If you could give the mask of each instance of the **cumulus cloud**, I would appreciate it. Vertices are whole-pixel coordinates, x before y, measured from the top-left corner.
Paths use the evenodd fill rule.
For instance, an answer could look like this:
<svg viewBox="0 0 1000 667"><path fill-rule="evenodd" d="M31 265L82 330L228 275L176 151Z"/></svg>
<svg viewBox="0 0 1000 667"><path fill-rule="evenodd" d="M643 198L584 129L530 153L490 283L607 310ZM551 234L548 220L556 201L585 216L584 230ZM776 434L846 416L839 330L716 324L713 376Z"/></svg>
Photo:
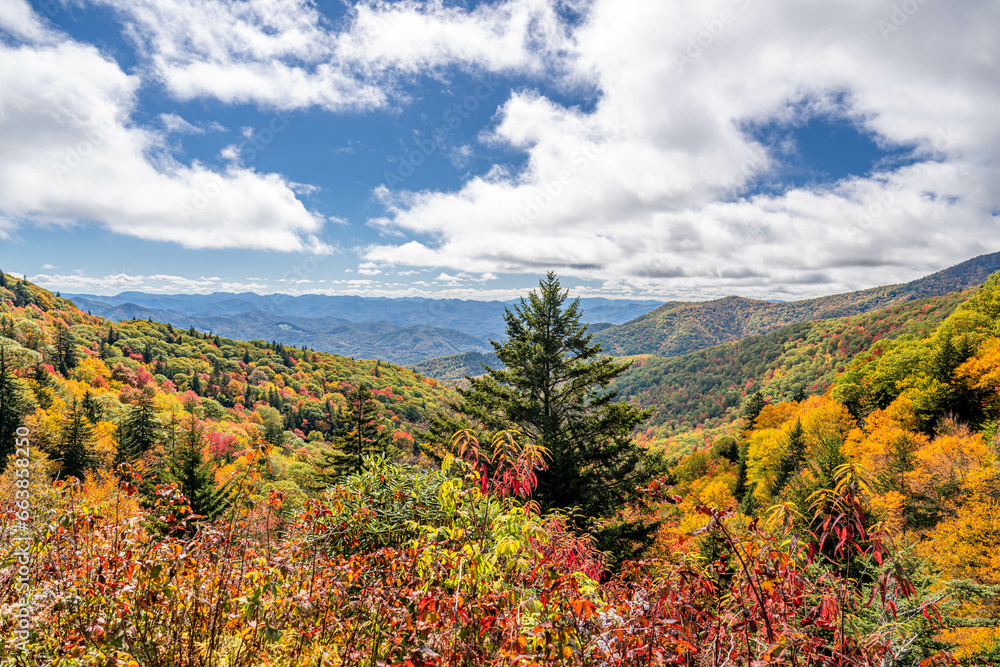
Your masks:
<svg viewBox="0 0 1000 667"><path fill-rule="evenodd" d="M831 3L814 0L674 2L594 0L584 24L574 30L567 77L592 82L601 94L593 109L584 111L527 90L513 95L504 105L486 142L522 151L528 159L520 172L492 169L451 192L375 190L388 212L371 224L421 240L377 244L364 249L363 258L380 266L430 266L468 272L536 272L553 267L564 274L605 280L605 286L692 297L735 292L782 298L832 292L913 278L981 253L994 252L1000 199L1000 129L993 118L1000 105L1000 6L993 2L937 3L858 0ZM780 149L756 142L746 128L771 123L800 123L817 116L846 119L887 147L906 147L914 164L891 166L829 184L749 196L755 181L772 173L782 158Z"/></svg>
<svg viewBox="0 0 1000 667"><path fill-rule="evenodd" d="M9 0L0 10L0 142L0 237L25 218L65 225L88 219L121 233L196 247L331 251L317 237L330 220L307 209L298 198L314 188L243 167L242 144L222 148L225 172L174 160L164 132L204 131L176 116L162 117L156 131L131 121L140 76L160 82L176 100L204 98L287 110L313 107L336 113L406 105L410 80L430 76L447 80L454 68L530 77L501 106L477 147L462 146L448 155L459 166L494 149L524 156L517 169L501 163L447 191L374 190L386 213L370 221L389 240L363 248L358 273L383 277L426 266L451 290L500 273L536 273L552 268L566 275L602 280L605 294L652 293L692 298L735 293L786 299L909 279L980 253L993 252L1000 207L1000 128L993 117L1000 106L1000 5L990 0L949 3L924 0L700 0L696 2L497 0L468 9L439 1L358 2L335 24L308 0L79 0L112 8L137 44L140 66L130 75L98 51L50 31L23 0ZM759 142L748 129L773 124L800 125L817 116L848 121L886 147L909 151L910 159L836 182L753 194L755 182L780 177L781 163L796 147ZM339 289L372 289L368 279L339 285ZM597 91L584 105L573 91Z"/></svg>
<svg viewBox="0 0 1000 667"><path fill-rule="evenodd" d="M202 135L209 131L225 131L225 127L216 122L196 125L189 122L177 114L169 113L162 113L158 118L165 131L169 133L192 134Z"/></svg>
<svg viewBox="0 0 1000 667"><path fill-rule="evenodd" d="M69 293L81 293L103 295L112 295L126 291L140 291L159 294L206 294L219 291L263 291L267 286L264 281L249 279L245 281L231 281L215 276L192 278L167 274L131 274L121 273L101 275L87 275L81 272L77 274L39 274L28 277L31 281L53 291L57 290Z"/></svg>
<svg viewBox="0 0 1000 667"><path fill-rule="evenodd" d="M18 39L37 42L50 40L54 38L53 33L48 29L26 1L20 0L11 0L0 4L0 32L8 34Z"/></svg>
<svg viewBox="0 0 1000 667"><path fill-rule="evenodd" d="M124 273L92 274L79 272L66 274L41 273L29 276L30 280L49 290L72 294L113 295L128 291L139 291L155 294L210 294L216 292L255 292L261 294L280 293L294 295L312 294L436 298L450 298L488 300L507 300L517 298L536 286L529 283L523 286L500 289L483 289L480 285L454 284L403 283L369 278L314 280L289 277L271 280L259 277L249 277L242 279L213 276L187 277L170 274L132 274ZM586 290L580 290L580 296L590 295Z"/></svg>
<svg viewBox="0 0 1000 667"><path fill-rule="evenodd" d="M506 0L467 11L438 2L362 2L351 7L342 25L334 25L308 0L90 0L92 4L110 6L121 16L148 59L150 68L172 94L180 99L213 98L229 103L244 102L282 109L318 107L333 111L374 109L385 106L401 92L393 83L395 77L432 74L443 67L453 65L495 72L509 71L547 73L554 58L568 48L567 32L550 0Z"/></svg>
<svg viewBox="0 0 1000 667"><path fill-rule="evenodd" d="M0 176L0 213L7 221L33 221L63 226L92 221L112 231L149 240L176 242L191 248L246 248L326 253L332 249L317 238L325 220L298 201L294 186L279 175L261 173L232 164L226 172L215 172L198 163L182 164L171 158L162 133L135 125L131 119L140 82L94 48L48 32L34 42L31 21L19 30L26 43L15 45L0 41Z"/></svg>

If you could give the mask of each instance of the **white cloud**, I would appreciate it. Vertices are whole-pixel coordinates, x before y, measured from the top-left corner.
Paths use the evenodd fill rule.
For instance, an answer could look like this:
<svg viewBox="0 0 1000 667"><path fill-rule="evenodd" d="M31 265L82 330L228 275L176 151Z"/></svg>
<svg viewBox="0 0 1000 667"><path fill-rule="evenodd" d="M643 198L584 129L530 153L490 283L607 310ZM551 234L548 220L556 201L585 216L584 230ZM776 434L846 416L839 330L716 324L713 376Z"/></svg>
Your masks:
<svg viewBox="0 0 1000 667"><path fill-rule="evenodd" d="M585 23L573 32L570 79L593 83L601 92L593 111L584 112L526 90L506 101L486 142L524 151L528 162L519 174L493 169L452 192L376 190L389 214L371 222L385 231L431 239L370 246L361 255L379 266L428 266L467 272L537 272L550 268L578 277L604 279L606 289L626 288L687 297L734 293L782 298L832 292L913 278L998 247L996 209L1000 208L1000 130L994 119L1000 100L999 4L986 0L964 3L912 3L918 11L893 20L894 1L855 0L831 3L818 0L666 2L595 0ZM748 137L746 125L811 115L846 117L887 145L915 145L919 163L836 183L747 198L737 197L780 158ZM902 22L899 30L886 33L884 20Z"/></svg>
<svg viewBox="0 0 1000 667"><path fill-rule="evenodd" d="M358 266L357 273L361 275L379 275L383 273L382 271L377 268L377 265L371 262L364 262Z"/></svg>
<svg viewBox="0 0 1000 667"><path fill-rule="evenodd" d="M53 35L27 2L23 0L7 0L0 4L0 31L6 32L19 39L36 42L52 40Z"/></svg>
<svg viewBox="0 0 1000 667"><path fill-rule="evenodd" d="M195 278L190 278L168 274L135 275L122 273L99 276L91 276L82 274L37 274L28 278L48 290L66 292L105 295L112 295L127 291L140 291L159 294L206 294L218 291L262 291L268 288L266 283L260 280L250 279L246 281L228 281L216 276Z"/></svg>
<svg viewBox="0 0 1000 667"><path fill-rule="evenodd" d="M370 278L350 278L312 281L308 279L284 279L270 280L260 277L248 277L244 279L229 279L217 276L190 278L168 274L131 274L121 273L101 275L73 274L42 274L29 276L30 280L49 290L72 294L114 295L126 291L139 291L156 294L209 294L215 292L239 292L248 291L264 294L282 293L296 296L306 294L341 295L469 299L476 300L511 300L522 296L538 286L529 282L520 286L498 289L485 289L480 285L433 285L422 280L407 284L388 282ZM571 296L618 296L606 290L578 287L571 290ZM329 287L317 288L318 284L328 284Z"/></svg>
<svg viewBox="0 0 1000 667"><path fill-rule="evenodd" d="M169 113L165 113L159 115L159 121L163 126L165 131L171 133L200 134L204 134L205 130L190 123L177 114Z"/></svg>
<svg viewBox="0 0 1000 667"><path fill-rule="evenodd" d="M9 238L11 233L16 229L16 224L11 220L0 213L0 239L5 239Z"/></svg>
<svg viewBox="0 0 1000 667"><path fill-rule="evenodd" d="M448 156L452 166L458 169L466 167L470 162L474 154L472 147L468 145L463 145L454 148L448 152Z"/></svg>
<svg viewBox="0 0 1000 667"><path fill-rule="evenodd" d="M229 170L217 174L196 163L183 166L171 157L164 134L131 122L139 76L157 78L176 99L210 98L287 109L365 110L405 103L407 80L428 75L447 80L452 69L525 75L549 88L597 90L594 105L570 106L525 86L504 102L482 142L527 157L518 173L498 165L450 192L375 190L387 214L370 222L386 235L404 238L364 248L359 272L377 276L391 268L434 267L439 285L468 285L499 273L557 271L603 282L606 293L653 293L692 298L729 293L789 298L909 279L980 253L994 251L1000 198L1000 128L993 117L1000 106L1000 4L986 0L959 3L864 0L689 1L599 0L574 5L586 12L581 26L560 22L555 0L500 0L468 10L438 1L360 2L335 26L308 0L80 0L113 7L141 48L139 74L129 75L93 48L68 41L45 26L22 0L10 0L0 8L0 29L26 46L0 46L0 236L9 235L15 220L32 219L60 224L92 219L114 231L196 247L239 247L329 251L317 238L327 220L306 209L295 195L302 187L279 176L241 167L242 143L221 150ZM848 118L887 145L913 145L921 162L831 184L751 197L739 196L795 147L758 145L744 131L748 124L807 119L816 114ZM449 155L458 165L476 152L464 145ZM172 131L204 129L177 118ZM341 289L371 289L370 284L350 283Z"/></svg>
<svg viewBox="0 0 1000 667"><path fill-rule="evenodd" d="M162 113L158 118L166 133L197 134L202 135L209 131L213 132L226 131L226 128L217 122L213 122L195 125L187 121L179 115L171 113Z"/></svg>
<svg viewBox="0 0 1000 667"><path fill-rule="evenodd" d="M236 162L240 160L240 150L239 145L231 144L226 146L220 151L219 156L220 158L229 162Z"/></svg>
<svg viewBox="0 0 1000 667"><path fill-rule="evenodd" d="M233 166L219 174L198 163L187 165L176 162L165 148L165 137L155 130L138 127L130 121L139 81L93 47L61 38L14 46L0 42L0 186L0 213L6 220L68 225L93 221L115 232L145 239L179 243L189 248L246 248L327 253L332 249L318 239L324 218L306 209L296 197L292 184L279 176Z"/></svg>
<svg viewBox="0 0 1000 667"><path fill-rule="evenodd" d="M506 0L467 11L438 2L361 2L352 7L342 29L334 26L307 0L248 0L240 3L217 0L89 0L115 9L128 25L128 31L148 57L148 65L173 95L181 99L214 98L229 103L254 103L283 110L317 106L331 111L372 109L385 106L397 92L394 77L432 74L441 68L453 64L490 71L545 72L552 59L568 48L565 30L549 0Z"/></svg>
<svg viewBox="0 0 1000 667"><path fill-rule="evenodd" d="M484 273L478 276L464 272L460 272L454 275L449 274L446 272L441 272L432 282L434 284L443 285L451 287L457 287L469 282L482 283L497 279L496 274L490 273ZM402 271L397 275L408 275L416 272L410 272ZM374 268L376 264L369 262L367 265Z"/></svg>

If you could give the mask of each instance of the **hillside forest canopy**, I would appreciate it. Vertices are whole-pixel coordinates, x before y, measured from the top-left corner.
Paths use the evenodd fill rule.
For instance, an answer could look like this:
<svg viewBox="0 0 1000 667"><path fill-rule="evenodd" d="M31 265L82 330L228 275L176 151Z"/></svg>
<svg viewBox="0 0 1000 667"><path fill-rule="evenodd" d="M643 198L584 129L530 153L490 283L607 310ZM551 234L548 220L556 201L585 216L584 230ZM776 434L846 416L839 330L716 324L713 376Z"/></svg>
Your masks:
<svg viewBox="0 0 1000 667"><path fill-rule="evenodd" d="M109 322L23 279L0 273L0 653L30 665L521 665L876 665L985 664L1000 658L1000 483L997 465L1000 410L1000 274L973 288L837 319L818 320L676 358L609 357L551 274L506 315L507 337L493 346L504 367L486 369L457 390L394 364L343 357L273 341L240 341L148 320Z"/></svg>

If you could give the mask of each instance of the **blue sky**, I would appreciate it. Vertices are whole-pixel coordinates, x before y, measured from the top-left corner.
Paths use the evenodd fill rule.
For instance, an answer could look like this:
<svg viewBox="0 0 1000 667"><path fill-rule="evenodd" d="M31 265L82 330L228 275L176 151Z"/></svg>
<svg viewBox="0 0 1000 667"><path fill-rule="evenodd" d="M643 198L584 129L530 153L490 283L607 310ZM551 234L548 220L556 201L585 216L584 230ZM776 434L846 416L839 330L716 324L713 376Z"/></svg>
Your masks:
<svg viewBox="0 0 1000 667"><path fill-rule="evenodd" d="M1000 137L996 125L999 10L995 3L812 1L503 0L496 2L308 2L304 0L5 0L0 18L0 267L65 292L113 293L133 289L166 292L236 291L509 298L534 285L539 274L554 268L578 294L693 299L735 294L774 299L799 298L912 279L1000 247L997 230Z"/></svg>

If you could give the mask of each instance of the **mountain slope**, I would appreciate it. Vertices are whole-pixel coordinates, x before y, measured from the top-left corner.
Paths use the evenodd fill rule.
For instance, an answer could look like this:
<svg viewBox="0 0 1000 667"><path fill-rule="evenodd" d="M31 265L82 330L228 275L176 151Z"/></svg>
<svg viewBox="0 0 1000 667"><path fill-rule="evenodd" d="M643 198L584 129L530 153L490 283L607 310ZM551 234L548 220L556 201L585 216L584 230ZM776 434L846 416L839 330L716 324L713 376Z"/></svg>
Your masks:
<svg viewBox="0 0 1000 667"><path fill-rule="evenodd" d="M455 330L425 325L399 326L382 321L358 323L335 317L310 318L272 314L257 310L241 312L231 315L190 315L174 310L153 309L131 303L112 305L89 299L76 297L75 301L80 308L114 321L151 319L187 329L194 327L197 331L211 332L235 339L248 340L274 340L295 346L305 345L311 348L344 356L386 360L393 363L408 364L435 357L469 351L484 351L492 349L484 338Z"/></svg>
<svg viewBox="0 0 1000 667"><path fill-rule="evenodd" d="M1000 269L1000 252L976 258L910 283L878 287L855 292L786 303L762 301L733 296L704 303L671 302L634 320L602 331L600 337L609 353L619 355L654 354L661 356L678 356L715 345L769 332L796 322L851 316L922 298L941 295L982 284L990 274Z"/></svg>
<svg viewBox="0 0 1000 667"><path fill-rule="evenodd" d="M454 383L460 381L466 376L478 376L484 373L483 364L490 368L498 368L503 365L494 353L465 352L458 354L450 355L434 358L409 366L413 370L423 376L433 378L441 382Z"/></svg>
<svg viewBox="0 0 1000 667"><path fill-rule="evenodd" d="M315 459L336 438L349 388L363 384L373 389L386 421L384 434L395 443L413 444L412 436L434 413L456 397L449 389L402 367L258 341L244 342L198 332L193 334L165 323L131 320L117 324L80 311L70 302L32 284L0 273L0 344L24 401L22 416L47 455L58 459L61 423L77 404L86 410L95 434L88 446L104 466L114 457L116 425L144 395L153 400L165 447L185 420L197 419L215 463L222 467L232 458L227 448L244 449L262 438L282 447L282 465L303 475L284 478L304 485Z"/></svg>
<svg viewBox="0 0 1000 667"><path fill-rule="evenodd" d="M800 389L810 393L822 393L854 355L871 347L874 342L907 334L919 335L931 330L973 292L969 290L898 304L882 310L841 318L797 323L767 334L755 336L677 357L636 356L632 367L609 386L609 390L618 391L621 396L654 411L645 436L654 441L660 441L702 425L708 427L725 425L738 418L741 404L747 395L759 389L768 398L787 399Z"/></svg>

